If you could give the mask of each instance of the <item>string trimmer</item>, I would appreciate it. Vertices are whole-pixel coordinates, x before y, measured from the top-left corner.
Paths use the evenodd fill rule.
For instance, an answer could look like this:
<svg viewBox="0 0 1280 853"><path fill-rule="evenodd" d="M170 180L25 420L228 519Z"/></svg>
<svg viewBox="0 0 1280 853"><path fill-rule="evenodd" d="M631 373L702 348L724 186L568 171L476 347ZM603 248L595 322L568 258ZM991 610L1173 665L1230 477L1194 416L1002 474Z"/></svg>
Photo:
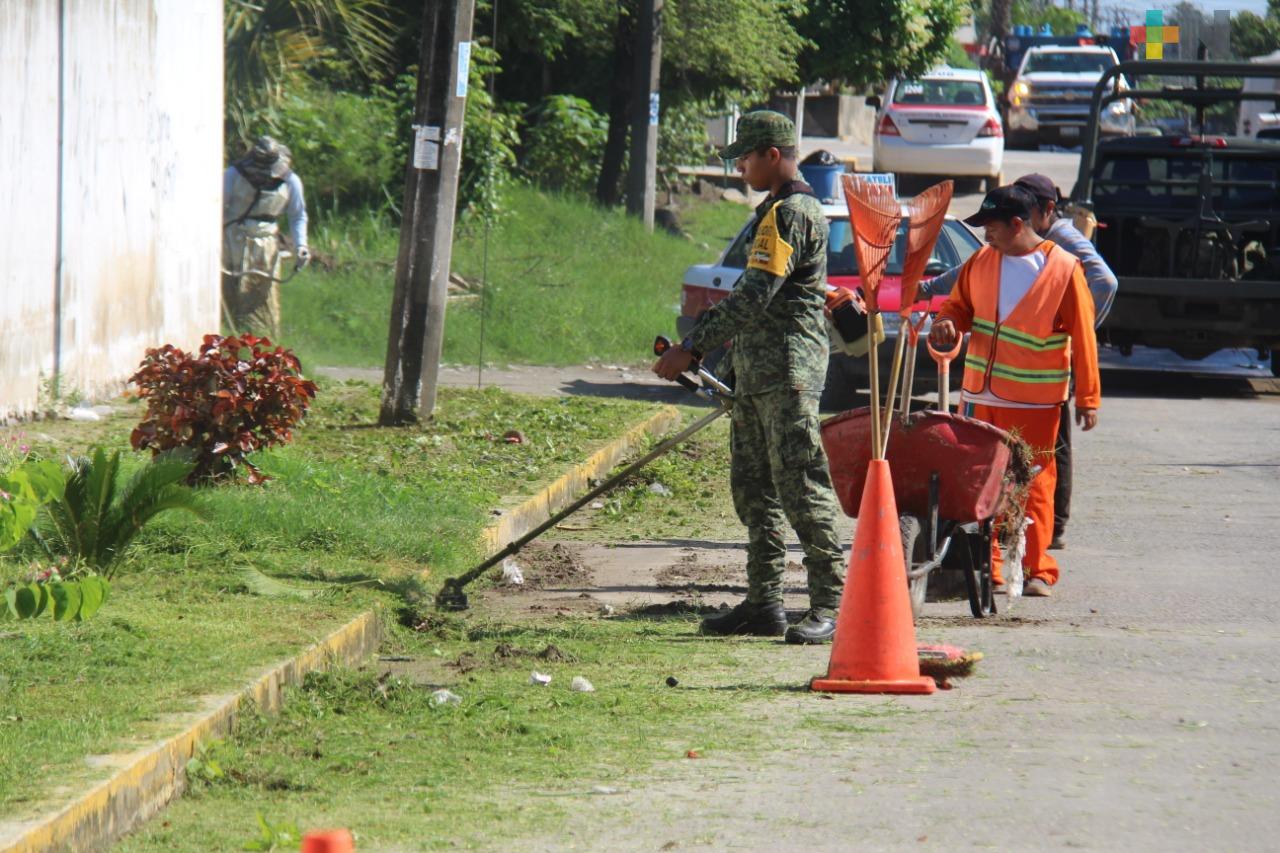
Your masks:
<svg viewBox="0 0 1280 853"><path fill-rule="evenodd" d="M652 461L662 456L729 411L733 400L733 391L701 365L699 361L694 361L690 369L702 382L696 382L687 374L682 374L677 381L688 390L717 404L715 409L656 446L644 455L484 561L459 576L447 579L436 597L436 604L439 609L457 611L468 609L469 603L464 587L483 576L487 571L518 552L530 542L600 496L610 492ZM654 353L659 356L672 346L667 338L660 336L654 342Z"/></svg>

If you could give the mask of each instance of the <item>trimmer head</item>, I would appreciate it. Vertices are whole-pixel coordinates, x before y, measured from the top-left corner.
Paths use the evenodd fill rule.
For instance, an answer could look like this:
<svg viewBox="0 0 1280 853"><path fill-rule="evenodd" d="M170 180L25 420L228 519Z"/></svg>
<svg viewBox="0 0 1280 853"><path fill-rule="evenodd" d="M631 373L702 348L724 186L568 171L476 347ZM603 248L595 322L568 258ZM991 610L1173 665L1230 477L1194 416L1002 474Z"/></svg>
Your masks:
<svg viewBox="0 0 1280 853"><path fill-rule="evenodd" d="M469 609L469 602L468 597L462 589L450 582L446 582L437 595L435 601L438 610L447 611L464 611Z"/></svg>

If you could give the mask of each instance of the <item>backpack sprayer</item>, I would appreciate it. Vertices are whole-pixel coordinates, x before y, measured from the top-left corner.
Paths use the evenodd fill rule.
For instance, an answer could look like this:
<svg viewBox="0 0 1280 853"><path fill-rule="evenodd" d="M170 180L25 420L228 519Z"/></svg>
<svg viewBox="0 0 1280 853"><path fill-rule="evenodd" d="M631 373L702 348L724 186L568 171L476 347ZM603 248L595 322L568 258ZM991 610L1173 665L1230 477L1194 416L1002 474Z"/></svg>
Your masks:
<svg viewBox="0 0 1280 853"><path fill-rule="evenodd" d="M665 454L729 411L733 401L733 391L695 360L691 365L691 370L701 382L697 382L687 373L681 374L677 381L691 393L717 403L716 408L658 445L638 459L542 523L475 567L456 577L447 579L436 597L436 604L439 609L457 611L469 609L469 602L463 588L479 578L487 571L518 552L527 544L593 500L617 487L646 465ZM653 346L654 354L660 356L673 345L667 338L658 335Z"/></svg>

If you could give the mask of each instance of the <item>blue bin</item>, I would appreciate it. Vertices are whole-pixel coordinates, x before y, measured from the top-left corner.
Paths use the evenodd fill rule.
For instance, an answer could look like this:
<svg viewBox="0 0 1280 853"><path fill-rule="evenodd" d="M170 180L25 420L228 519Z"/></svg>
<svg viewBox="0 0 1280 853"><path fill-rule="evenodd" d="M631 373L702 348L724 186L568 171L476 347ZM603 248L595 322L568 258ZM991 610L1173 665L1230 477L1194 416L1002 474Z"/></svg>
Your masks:
<svg viewBox="0 0 1280 853"><path fill-rule="evenodd" d="M839 203L842 197L842 192L839 181L846 168L842 163L833 165L800 165L799 169L806 183L810 185L817 196L824 204L832 204Z"/></svg>

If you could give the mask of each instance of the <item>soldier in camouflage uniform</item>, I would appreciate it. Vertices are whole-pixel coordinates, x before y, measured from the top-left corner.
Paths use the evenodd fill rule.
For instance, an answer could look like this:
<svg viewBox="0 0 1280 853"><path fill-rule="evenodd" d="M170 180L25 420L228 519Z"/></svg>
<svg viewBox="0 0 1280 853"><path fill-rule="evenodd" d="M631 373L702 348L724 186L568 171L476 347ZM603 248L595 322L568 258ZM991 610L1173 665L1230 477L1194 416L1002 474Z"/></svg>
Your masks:
<svg viewBox="0 0 1280 853"><path fill-rule="evenodd" d="M797 179L795 128L786 116L768 110L742 115L736 140L719 155L734 160L751 188L771 193L756 211L747 268L729 296L707 311L680 347L669 350L653 368L659 375L672 380L702 354L731 341L736 397L731 417L732 489L736 511L748 531L748 592L746 600L725 614L710 617L701 624L703 633L784 636L791 643L819 643L831 640L843 585L843 558L835 528L837 505L819 432L819 402L828 363L829 340L823 312L829 224L809 186ZM794 528L804 548L811 608L799 625L788 627L782 601L786 521Z"/></svg>

